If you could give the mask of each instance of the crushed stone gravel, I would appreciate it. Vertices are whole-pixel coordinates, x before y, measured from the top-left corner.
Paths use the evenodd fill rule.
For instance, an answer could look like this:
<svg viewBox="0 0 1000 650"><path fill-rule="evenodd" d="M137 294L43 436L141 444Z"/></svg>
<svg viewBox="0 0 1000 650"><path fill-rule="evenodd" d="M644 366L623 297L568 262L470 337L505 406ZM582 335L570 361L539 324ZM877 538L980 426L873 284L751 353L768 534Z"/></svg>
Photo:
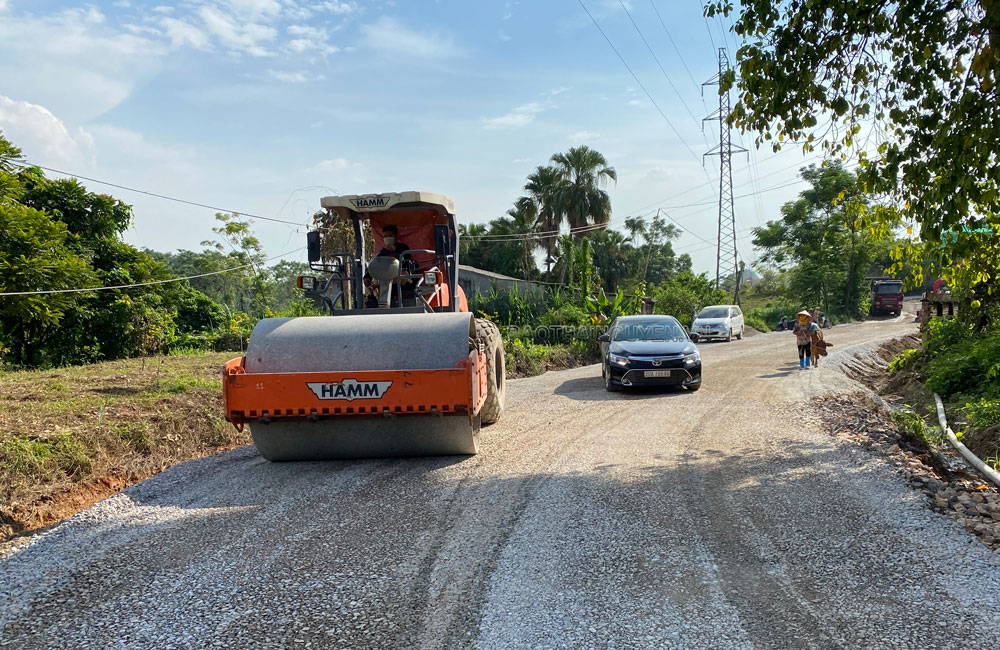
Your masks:
<svg viewBox="0 0 1000 650"><path fill-rule="evenodd" d="M697 393L650 390L615 395L604 392L598 365L509 383L508 409L500 423L483 430L481 453L474 457L274 464L261 460L250 447L179 465L96 505L0 558L0 647L33 648L596 648L994 648L990 633L1000 628L1000 558L955 522L928 508L927 500L879 456L830 435L811 399L859 390L842 365L914 327L901 319L833 327L826 333L835 350L816 370L798 371L793 337L785 332L762 334L740 342L701 344L706 385Z"/></svg>

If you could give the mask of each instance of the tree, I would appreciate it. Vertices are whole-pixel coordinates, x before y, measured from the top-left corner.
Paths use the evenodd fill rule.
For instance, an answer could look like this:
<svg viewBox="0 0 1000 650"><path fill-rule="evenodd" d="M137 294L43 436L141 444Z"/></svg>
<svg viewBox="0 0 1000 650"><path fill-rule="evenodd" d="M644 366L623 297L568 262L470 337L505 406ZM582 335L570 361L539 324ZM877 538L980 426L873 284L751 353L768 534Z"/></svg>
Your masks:
<svg viewBox="0 0 1000 650"><path fill-rule="evenodd" d="M625 286L642 280L642 267L646 258L645 252L638 250L630 244L630 240L623 233L612 230L597 230L582 240L589 241L591 248L591 258L601 285L609 292L613 292L620 288L632 288Z"/></svg>
<svg viewBox="0 0 1000 650"><path fill-rule="evenodd" d="M85 259L73 251L70 242L73 238L64 224L53 220L43 212L11 201L0 200L0 292L31 291L96 286L96 277ZM82 293L59 293L43 295L7 296L0 298L0 357L6 357L18 365L36 364L42 360L41 346L61 334L61 324L66 314L79 310L87 296Z"/></svg>
<svg viewBox="0 0 1000 650"><path fill-rule="evenodd" d="M131 221L132 207L108 195L90 192L75 179L48 180L38 168L17 169L12 163L21 153L0 135L0 291L19 292L93 288L104 290L8 296L0 300L0 354L18 366L60 365L162 352L174 341L179 322L182 328L211 328L217 316L213 303L183 282L148 284L173 278L165 263L122 242L120 237Z"/></svg>
<svg viewBox="0 0 1000 650"><path fill-rule="evenodd" d="M535 235L539 222L539 213L537 204L529 197L521 197L515 202L514 207L507 211L507 215L511 220L512 231L521 239L520 245L522 253L520 261L520 271L519 276L524 279L531 279L538 274L533 254L538 245L538 240Z"/></svg>
<svg viewBox="0 0 1000 650"><path fill-rule="evenodd" d="M602 154L584 145L572 148L565 153L554 154L551 159L561 176L562 181L556 193L559 212L565 214L572 234L581 235L573 232L592 224L604 224L609 221L611 214L611 205L609 195L602 189L608 182L617 180L617 173Z"/></svg>
<svg viewBox="0 0 1000 650"><path fill-rule="evenodd" d="M553 261L553 252L563 218L563 214L559 202L559 192L562 182L562 173L553 166L539 166L536 171L528 176L525 189L538 206L538 214L537 229L542 232L541 240L546 250L545 269L546 275L550 274Z"/></svg>
<svg viewBox="0 0 1000 650"><path fill-rule="evenodd" d="M212 246L220 253L224 252L229 248L228 256L235 265L248 265L252 273L241 275L243 283L243 294L250 299L245 302L240 301L238 309L259 317L266 316L269 308L270 290L263 267L266 257L260 242L251 229L249 221L240 218L238 214L217 213L216 218L220 225L212 228L221 241L203 241L201 245Z"/></svg>
<svg viewBox="0 0 1000 650"><path fill-rule="evenodd" d="M681 232L674 224L668 224L664 218L658 213L649 221L642 217L632 217L626 218L625 225L633 239L638 238L642 239L646 247L641 275L643 280L653 284L661 282L683 269L677 267L678 263L671 242L680 236ZM685 261L686 267L690 269L690 256Z"/></svg>
<svg viewBox="0 0 1000 650"><path fill-rule="evenodd" d="M1000 146L1000 117L997 84L1000 73L1000 2L993 0L816 0L744 0L733 28L746 41L737 53L738 83L735 70L721 81L720 93L738 85L741 95L730 116L732 124L759 134L756 142L771 141L776 151L788 140L811 150L818 146L837 157L858 156L858 180L868 193L890 196L902 209L902 219L918 226L923 244L936 252L932 264L974 291L977 284L987 285L1000 274L1000 244L995 233L1000 232L1000 176L995 155ZM707 16L734 11L731 0L716 0L705 6ZM922 252L910 250L910 262ZM829 117L829 126L819 127Z"/></svg>
<svg viewBox="0 0 1000 650"><path fill-rule="evenodd" d="M482 236L488 233L488 227L484 224L459 224L459 261L464 264L478 268L482 268L482 259L485 248L483 243Z"/></svg>
<svg viewBox="0 0 1000 650"><path fill-rule="evenodd" d="M811 166L801 171L802 178L812 183L812 187L800 193L800 199L784 204L781 209L782 218L754 229L754 245L765 250L760 262L792 267L788 273L790 291L805 304L821 303L825 311L855 318L864 315L864 272L875 255L880 239L864 227L870 215L876 213L859 189L856 177L838 162L824 167Z"/></svg>
<svg viewBox="0 0 1000 650"><path fill-rule="evenodd" d="M714 283L703 274L696 275L688 269L677 274L667 281L653 288L651 294L655 302L654 313L672 315L684 325L689 328L694 312L708 305L726 303L730 299L723 290L715 288Z"/></svg>
<svg viewBox="0 0 1000 650"><path fill-rule="evenodd" d="M132 222L132 207L109 195L90 192L76 179L47 179L40 168L32 167L20 171L18 176L23 189L20 200L26 205L44 211L65 224L71 232L78 236L80 250L92 249L121 235Z"/></svg>

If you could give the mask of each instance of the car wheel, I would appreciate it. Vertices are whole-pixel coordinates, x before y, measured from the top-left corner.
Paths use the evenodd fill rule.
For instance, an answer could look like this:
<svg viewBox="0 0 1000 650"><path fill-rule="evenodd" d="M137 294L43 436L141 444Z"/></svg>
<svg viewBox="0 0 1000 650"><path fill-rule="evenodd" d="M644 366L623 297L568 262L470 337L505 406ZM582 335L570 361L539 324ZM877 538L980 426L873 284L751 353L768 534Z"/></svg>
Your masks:
<svg viewBox="0 0 1000 650"><path fill-rule="evenodd" d="M602 372L604 379L605 388L607 392L618 392L621 388L612 382L610 369L605 367L602 363Z"/></svg>
<svg viewBox="0 0 1000 650"><path fill-rule="evenodd" d="M739 333L736 338L741 341L744 335L745 326L741 326L741 329Z"/></svg>
<svg viewBox="0 0 1000 650"><path fill-rule="evenodd" d="M693 392L695 392L700 389L701 385L701 383L696 384L687 386L687 390Z"/></svg>
<svg viewBox="0 0 1000 650"><path fill-rule="evenodd" d="M733 333L731 328L730 328L727 333L727 337L726 335L725 340L727 342L731 342L733 338Z"/></svg>

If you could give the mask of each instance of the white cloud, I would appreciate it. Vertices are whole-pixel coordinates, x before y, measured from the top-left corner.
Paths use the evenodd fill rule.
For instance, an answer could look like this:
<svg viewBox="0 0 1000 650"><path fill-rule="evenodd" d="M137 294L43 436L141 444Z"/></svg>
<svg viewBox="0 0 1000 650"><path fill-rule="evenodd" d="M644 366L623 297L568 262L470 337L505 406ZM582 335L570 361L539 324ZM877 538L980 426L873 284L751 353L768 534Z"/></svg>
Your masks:
<svg viewBox="0 0 1000 650"><path fill-rule="evenodd" d="M253 22L238 22L215 7L206 7L199 8L198 14L204 22L206 29L218 38L222 44L232 51L246 53L256 57L269 56L270 52L262 44L273 41L277 33L275 29L269 26Z"/></svg>
<svg viewBox="0 0 1000 650"><path fill-rule="evenodd" d="M507 42L513 39L502 29L500 29L497 35L499 40L503 42Z"/></svg>
<svg viewBox="0 0 1000 650"><path fill-rule="evenodd" d="M463 49L455 45L452 39L448 36L423 30L410 29L393 17L383 16L374 23L361 26L362 42L369 48L390 56L404 57L408 59L440 59L456 57L463 53Z"/></svg>
<svg viewBox="0 0 1000 650"><path fill-rule="evenodd" d="M584 131L579 131L569 135L568 139L574 143L581 144L587 141L598 139L600 136L599 134L591 131L583 130Z"/></svg>
<svg viewBox="0 0 1000 650"><path fill-rule="evenodd" d="M152 11L156 13L165 14L169 14L174 12L175 8L171 6L164 5L160 5L153 8Z"/></svg>
<svg viewBox="0 0 1000 650"><path fill-rule="evenodd" d="M227 3L232 12L252 19L267 18L275 18L281 13L282 9L281 3L276 0L228 0Z"/></svg>
<svg viewBox="0 0 1000 650"><path fill-rule="evenodd" d="M345 15L353 13L358 10L358 6L356 2L326 1L313 6L315 9L324 11L338 15Z"/></svg>
<svg viewBox="0 0 1000 650"><path fill-rule="evenodd" d="M317 28L306 25L289 25L286 30L289 35L296 37L286 43L285 48L289 51L296 53L310 53L323 55L332 54L338 51L338 48L328 43L329 37L325 29Z"/></svg>
<svg viewBox="0 0 1000 650"><path fill-rule="evenodd" d="M166 17L161 20L161 23L171 41L171 47L175 47L189 46L195 49L206 51L210 49L209 39L207 34L196 26L184 20Z"/></svg>
<svg viewBox="0 0 1000 650"><path fill-rule="evenodd" d="M287 83L304 83L312 81L318 81L326 78L322 75L312 77L303 72L299 71L294 72L284 71L268 70L268 75L279 81Z"/></svg>
<svg viewBox="0 0 1000 650"><path fill-rule="evenodd" d="M42 164L61 164L76 165L85 164L93 159L94 151L93 135L82 129L71 132L64 123L43 106L23 101L19 101L0 95L0 127L7 138L23 150L25 156L28 160Z"/></svg>
<svg viewBox="0 0 1000 650"><path fill-rule="evenodd" d="M516 107L510 112L502 116L491 118L484 118L482 121L484 128L488 130L499 130L520 128L528 125L534 120L536 115L545 109L541 104L533 102Z"/></svg>
<svg viewBox="0 0 1000 650"><path fill-rule="evenodd" d="M72 123L82 123L116 106L130 94L134 84L156 72L166 49L157 39L108 25L100 11L73 9L43 17L29 16L7 17L0 21L0 73L5 94L25 98L44 106Z"/></svg>

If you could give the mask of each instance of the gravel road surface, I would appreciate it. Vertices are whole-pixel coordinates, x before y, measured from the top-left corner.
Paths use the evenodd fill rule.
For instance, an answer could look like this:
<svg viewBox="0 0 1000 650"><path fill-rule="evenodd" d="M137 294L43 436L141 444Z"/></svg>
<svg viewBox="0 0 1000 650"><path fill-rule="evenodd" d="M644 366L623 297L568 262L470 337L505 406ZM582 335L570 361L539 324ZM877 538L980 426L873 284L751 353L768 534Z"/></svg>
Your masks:
<svg viewBox="0 0 1000 650"><path fill-rule="evenodd" d="M503 421L485 430L477 457L278 464L261 460L250 447L182 464L96 505L0 559L0 648L485 648L996 648L1000 619L1000 559L954 523L932 511L884 463L824 433L807 401L814 395L857 389L837 366L852 355L869 353L879 342L914 330L909 318L834 327L826 333L833 352L816 370L799 371L792 334L775 332L729 343L702 344L705 385L699 393L652 391L609 395L603 389L598 365L511 382Z"/></svg>

